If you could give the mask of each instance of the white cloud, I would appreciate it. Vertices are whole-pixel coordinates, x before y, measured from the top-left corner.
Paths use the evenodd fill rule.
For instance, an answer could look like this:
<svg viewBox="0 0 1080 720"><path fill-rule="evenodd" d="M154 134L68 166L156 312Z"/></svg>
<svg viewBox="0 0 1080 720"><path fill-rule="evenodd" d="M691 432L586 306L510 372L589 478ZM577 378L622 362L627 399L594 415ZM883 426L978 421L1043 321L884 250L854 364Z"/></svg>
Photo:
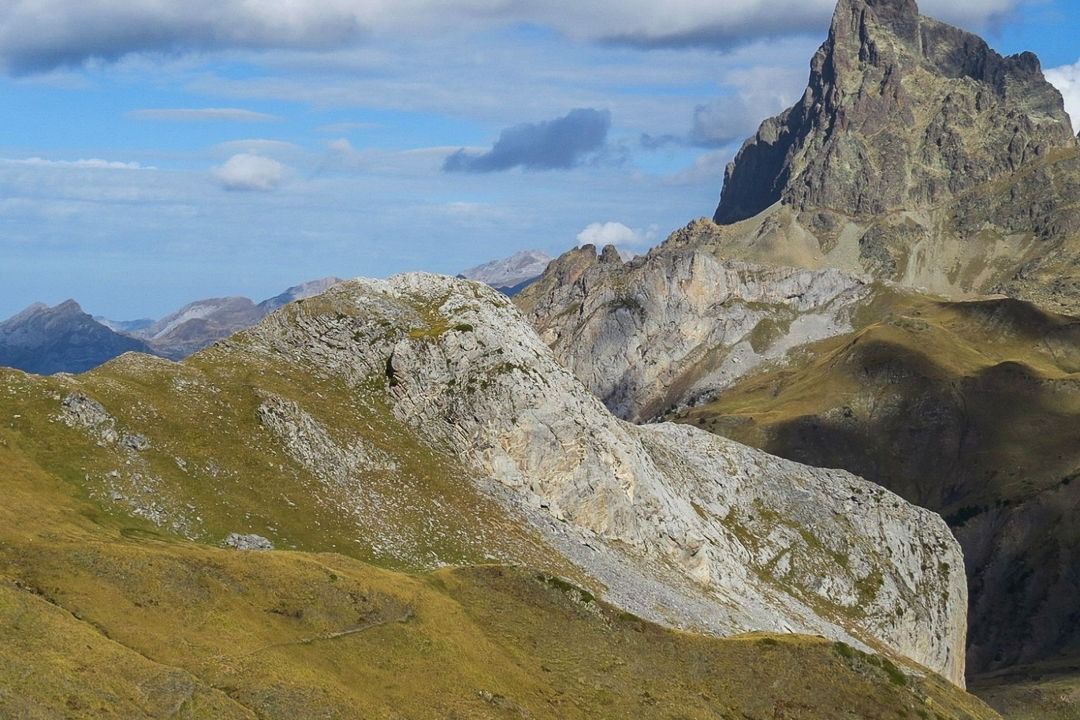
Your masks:
<svg viewBox="0 0 1080 720"><path fill-rule="evenodd" d="M1046 70L1045 75L1048 81L1052 83L1061 93L1065 102L1065 108L1071 118L1074 132L1080 133L1080 59L1075 64L1063 66Z"/></svg>
<svg viewBox="0 0 1080 720"><path fill-rule="evenodd" d="M577 234L578 247L591 244L599 248L609 245L614 245L618 247L639 247L655 240L658 232L658 227L652 226L644 232L631 228L620 222L609 221L592 223Z"/></svg>
<svg viewBox="0 0 1080 720"><path fill-rule="evenodd" d="M214 169L214 173L225 189L235 191L257 191L266 192L278 189L284 177L285 166L274 159L258 155L244 153L232 156L222 165Z"/></svg>
<svg viewBox="0 0 1080 720"><path fill-rule="evenodd" d="M128 114L134 118L142 120L175 121L224 121L247 122L263 122L280 120L279 116L238 108L159 108L157 109L141 109L132 111Z"/></svg>
<svg viewBox="0 0 1080 720"><path fill-rule="evenodd" d="M151 166L144 166L137 162L131 162L111 161L95 158L70 161L60 160L52 160L39 157L32 157L23 159L4 159L0 161L5 163L38 167L57 167L116 170L139 170L156 169Z"/></svg>
<svg viewBox="0 0 1080 720"><path fill-rule="evenodd" d="M352 47L373 34L453 28L472 29L525 22L544 24L577 39L616 41L638 46L733 46L757 38L809 32L821 34L833 10L835 0L731 0L727 2L696 0L597 0L585 3L575 0L323 0L314 3L291 0L188 0L181 4L151 0L7 0L0 15L0 62L12 73L27 73L80 64L92 59L112 61L133 53L170 53L213 50L285 48L307 50ZM1024 0L925 0L924 10L950 21L974 27L1001 16Z"/></svg>

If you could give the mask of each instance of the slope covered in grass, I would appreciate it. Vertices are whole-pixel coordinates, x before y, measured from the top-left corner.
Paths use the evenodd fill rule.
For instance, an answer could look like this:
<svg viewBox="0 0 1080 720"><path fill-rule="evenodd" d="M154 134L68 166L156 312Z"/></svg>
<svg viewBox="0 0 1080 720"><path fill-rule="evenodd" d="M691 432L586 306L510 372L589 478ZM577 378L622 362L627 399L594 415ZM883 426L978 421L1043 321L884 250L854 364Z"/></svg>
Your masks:
<svg viewBox="0 0 1080 720"><path fill-rule="evenodd" d="M994 713L940 678L905 676L888 660L817 638L757 635L721 640L666 630L611 608L569 583L525 567L475 566L412 574L379 568L340 554L292 551L238 552L140 530L138 521L109 513L77 495L72 485L47 473L18 452L7 429L0 448L4 497L0 518L0 716L30 718L520 718L673 717L696 718L992 718Z"/></svg>

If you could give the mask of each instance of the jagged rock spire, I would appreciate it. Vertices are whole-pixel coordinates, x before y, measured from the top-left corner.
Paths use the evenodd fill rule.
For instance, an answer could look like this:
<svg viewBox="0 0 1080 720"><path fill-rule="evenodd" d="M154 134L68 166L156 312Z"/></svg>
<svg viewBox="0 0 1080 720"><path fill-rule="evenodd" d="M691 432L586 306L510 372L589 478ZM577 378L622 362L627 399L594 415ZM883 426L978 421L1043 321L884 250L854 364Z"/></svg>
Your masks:
<svg viewBox="0 0 1080 720"><path fill-rule="evenodd" d="M919 15L915 0L839 0L827 39L812 59L809 84L800 102L779 116L766 120L727 169L723 194L715 216L716 222L729 223L748 218L780 201L799 209L819 208L856 216L876 215L897 208L923 206L1015 169L1054 148L1076 145L1060 93L1044 79L1037 59L1031 52L1003 58L977 36Z"/></svg>

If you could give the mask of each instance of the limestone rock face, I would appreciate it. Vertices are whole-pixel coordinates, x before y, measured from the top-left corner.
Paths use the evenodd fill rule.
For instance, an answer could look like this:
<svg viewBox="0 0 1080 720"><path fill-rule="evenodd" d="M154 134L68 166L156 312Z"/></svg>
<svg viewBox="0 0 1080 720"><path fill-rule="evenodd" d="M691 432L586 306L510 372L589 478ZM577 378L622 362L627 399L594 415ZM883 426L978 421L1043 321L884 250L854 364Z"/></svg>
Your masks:
<svg viewBox="0 0 1080 720"><path fill-rule="evenodd" d="M557 359L512 304L491 289L476 283L411 273L385 281L356 281L337 287L316 301L272 316L242 337L247 350L275 355L359 385L383 378L394 415L433 446L449 448L471 465L480 483L494 481L495 493L530 522L581 538L577 551L561 550L609 588L608 599L624 608L673 625L727 634L759 629L803 632L892 648L959 683L963 683L966 591L959 548L940 518L846 472L813 469L776 458L692 428L669 425L637 427L616 419ZM809 307L838 291L815 288L809 276L800 281L797 276L771 279L776 286L803 293ZM687 257L684 277L713 271L737 288L740 268L695 269ZM296 412L271 402L259 410L272 428ZM618 582L627 567L643 579L637 587ZM701 301L690 291L686 303ZM652 598L655 586L666 593Z"/></svg>
<svg viewBox="0 0 1080 720"><path fill-rule="evenodd" d="M758 266L737 261L722 261L710 253L688 248L653 256L625 265L579 250L525 295L531 322L561 361L618 416L636 423L651 419L678 405L708 397L767 360L779 358L795 346L848 331L850 312L871 292L862 279L840 271Z"/></svg>

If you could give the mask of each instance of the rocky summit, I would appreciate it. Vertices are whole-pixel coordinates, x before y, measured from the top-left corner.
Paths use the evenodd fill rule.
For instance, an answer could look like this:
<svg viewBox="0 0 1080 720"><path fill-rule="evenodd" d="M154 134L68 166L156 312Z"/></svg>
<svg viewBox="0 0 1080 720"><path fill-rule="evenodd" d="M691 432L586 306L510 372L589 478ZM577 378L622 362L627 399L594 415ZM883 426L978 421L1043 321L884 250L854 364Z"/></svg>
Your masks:
<svg viewBox="0 0 1080 720"><path fill-rule="evenodd" d="M765 121L727 169L721 199L713 220L726 228L705 228L694 244L715 243L724 255L756 261L815 268L829 266L891 280L955 297L999 292L1045 304L1048 308L1075 313L1080 290L1076 268L1080 250L1080 152L1059 92L1044 79L1037 57L1028 53L1003 58L978 37L918 14L914 0L844 0L838 4L828 38L812 60L809 84L800 102L780 115Z"/></svg>
<svg viewBox="0 0 1080 720"><path fill-rule="evenodd" d="M915 0L840 0L827 39L812 59L809 83L800 102L777 117L766 120L753 138L747 141L727 169L721 201L713 220L727 225L753 217L777 202L799 210L870 220L891 212L930 208L965 191L1012 174L1028 163L1051 156L1055 151L1076 149L1076 142L1059 92L1043 78L1038 60L1031 52L1003 58L978 37L919 14Z"/></svg>

